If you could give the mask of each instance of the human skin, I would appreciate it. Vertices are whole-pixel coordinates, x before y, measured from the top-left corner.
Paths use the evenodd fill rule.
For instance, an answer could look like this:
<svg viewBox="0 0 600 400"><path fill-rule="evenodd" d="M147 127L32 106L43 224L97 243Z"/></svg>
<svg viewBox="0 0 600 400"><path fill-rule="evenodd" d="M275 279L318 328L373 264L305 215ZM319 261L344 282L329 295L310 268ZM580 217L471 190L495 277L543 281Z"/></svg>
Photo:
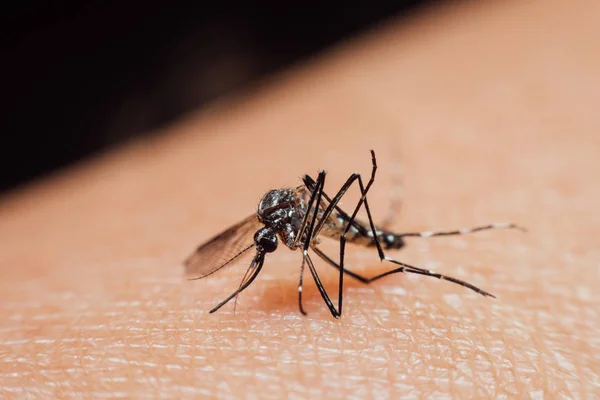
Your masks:
<svg viewBox="0 0 600 400"><path fill-rule="evenodd" d="M0 320L0 396L10 398L86 397L355 398L597 398L600 394L599 288L600 166L600 53L598 49L600 2L537 1L473 2L431 10L407 20L395 21L276 78L244 96L224 100L157 133L10 194L0 200ZM454 284L426 277L395 275L367 286L346 277L343 318L333 319L307 274L305 278L304 317L297 311L297 287L301 255L283 248L268 256L258 280L240 296L235 315L231 303L213 315L207 312L236 288L247 266L239 264L207 280L185 281L181 263L198 244L252 212L267 189L298 185L301 174L328 170L326 190L332 194L352 172L370 173L369 149L375 149L380 167L369 200L377 222L394 210L391 227L398 231L458 228L506 220L528 227L529 233L501 230L456 237L407 240L407 248L387 254L402 261L465 279L495 294L497 299L485 298ZM371 249L348 247L350 268L369 276L389 269ZM316 266L331 295L336 294L337 272L323 263ZM351 208L356 191L342 205ZM327 247L336 255L336 242Z"/></svg>

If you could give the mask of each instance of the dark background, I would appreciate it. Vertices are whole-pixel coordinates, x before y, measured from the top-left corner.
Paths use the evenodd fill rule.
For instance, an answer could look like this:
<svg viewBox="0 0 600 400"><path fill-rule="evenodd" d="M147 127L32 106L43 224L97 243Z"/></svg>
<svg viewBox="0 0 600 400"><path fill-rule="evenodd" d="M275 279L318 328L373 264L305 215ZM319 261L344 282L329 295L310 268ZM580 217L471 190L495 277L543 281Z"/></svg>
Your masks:
<svg viewBox="0 0 600 400"><path fill-rule="evenodd" d="M3 100L1 119L0 168L0 193L132 137L159 127L219 96L230 93L301 60L390 18L411 12L427 1L412 0L391 2L379 1L318 5L303 4L296 9L276 3L248 9L170 3L168 8L149 3L96 1L37 4L24 2L4 6L0 16L2 56L1 76Z"/></svg>

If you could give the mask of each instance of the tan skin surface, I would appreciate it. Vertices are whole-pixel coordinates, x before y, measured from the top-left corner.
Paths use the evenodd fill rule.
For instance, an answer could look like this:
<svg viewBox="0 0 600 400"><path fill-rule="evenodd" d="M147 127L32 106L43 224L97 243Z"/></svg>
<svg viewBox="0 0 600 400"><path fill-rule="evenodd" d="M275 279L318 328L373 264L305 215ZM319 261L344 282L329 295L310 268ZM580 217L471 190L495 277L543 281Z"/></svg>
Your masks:
<svg viewBox="0 0 600 400"><path fill-rule="evenodd" d="M291 72L243 98L220 103L167 129L152 140L143 140L7 196L0 203L0 329L0 397L166 397L279 398L413 398L440 397L597 398L600 394L599 244L600 98L599 6L592 2L493 2L481 7L465 4L397 22ZM327 192L334 192L353 171L370 174L369 148L376 150L380 167L370 198L376 221L384 220L403 183L402 206L391 227L404 231L458 228L496 221L512 221L528 227L530 232L496 231L451 238L411 239L404 250L388 254L403 261L465 279L497 295L497 299L484 298L464 288L431 278L397 275L368 286L346 278L343 318L333 320L307 274L304 304L309 316L298 314L296 289L301 256L282 247L268 258L258 280L240 297L236 315L230 303L215 315L207 312L236 288L245 268L244 264L204 281L185 281L181 262L199 243L252 212L266 189L297 185L302 174L327 169ZM356 271L371 276L389 269L372 250L352 247L348 265ZM316 266L332 297L336 291L337 271L320 262ZM350 208L356 191L342 206ZM328 247L336 256L336 243Z"/></svg>

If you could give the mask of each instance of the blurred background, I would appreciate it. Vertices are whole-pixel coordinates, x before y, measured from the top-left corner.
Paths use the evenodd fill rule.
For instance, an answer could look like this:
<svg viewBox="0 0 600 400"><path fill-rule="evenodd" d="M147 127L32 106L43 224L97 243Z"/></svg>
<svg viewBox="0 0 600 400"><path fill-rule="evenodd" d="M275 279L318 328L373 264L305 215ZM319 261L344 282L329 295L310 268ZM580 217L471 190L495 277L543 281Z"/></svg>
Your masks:
<svg viewBox="0 0 600 400"><path fill-rule="evenodd" d="M1 116L0 175L0 193L4 192L136 136L146 134L219 97L247 89L267 76L317 54L390 18L409 15L432 1L373 1L363 2L312 4L296 9L274 2L256 8L204 7L173 3L167 8L150 3L100 1L45 3L22 2L4 6L0 16L2 55L1 74L4 103Z"/></svg>

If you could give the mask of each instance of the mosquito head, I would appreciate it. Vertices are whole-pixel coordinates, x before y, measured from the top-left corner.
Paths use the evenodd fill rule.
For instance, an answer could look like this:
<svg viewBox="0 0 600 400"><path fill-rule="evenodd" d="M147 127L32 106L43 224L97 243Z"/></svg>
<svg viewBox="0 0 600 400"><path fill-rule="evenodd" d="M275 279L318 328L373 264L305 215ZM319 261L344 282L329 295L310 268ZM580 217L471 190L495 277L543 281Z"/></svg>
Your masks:
<svg viewBox="0 0 600 400"><path fill-rule="evenodd" d="M265 227L260 229L255 233L254 238L255 243L258 249L266 253L274 252L277 248L278 244L278 239L274 231L269 228Z"/></svg>

